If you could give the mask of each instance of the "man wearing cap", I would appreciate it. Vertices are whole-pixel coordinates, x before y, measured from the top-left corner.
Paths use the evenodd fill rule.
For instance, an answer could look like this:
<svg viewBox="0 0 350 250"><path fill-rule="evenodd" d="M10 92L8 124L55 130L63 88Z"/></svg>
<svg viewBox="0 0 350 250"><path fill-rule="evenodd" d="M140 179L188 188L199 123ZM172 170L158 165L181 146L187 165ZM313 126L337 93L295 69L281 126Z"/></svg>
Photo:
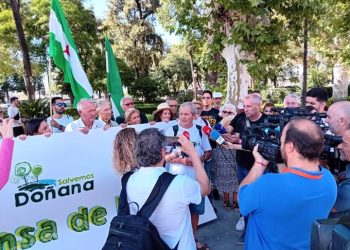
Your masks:
<svg viewBox="0 0 350 250"><path fill-rule="evenodd" d="M64 114L66 110L67 105L61 97L53 97L51 100L53 114L52 116L47 118L47 122L51 128L52 129L52 133L60 133L64 132L66 127L69 123L73 122L73 118L70 116Z"/></svg>
<svg viewBox="0 0 350 250"><path fill-rule="evenodd" d="M134 106L134 102L131 96L126 96L122 98L120 102L122 108L124 112L128 109L132 108L136 108ZM146 116L143 112L140 112L141 123L143 124L148 123L148 120ZM125 117L123 115L116 118L116 122L119 124L125 123Z"/></svg>
<svg viewBox="0 0 350 250"><path fill-rule="evenodd" d="M222 99L222 94L219 92L213 92L213 100L214 98L213 104L213 108L219 110L220 110Z"/></svg>

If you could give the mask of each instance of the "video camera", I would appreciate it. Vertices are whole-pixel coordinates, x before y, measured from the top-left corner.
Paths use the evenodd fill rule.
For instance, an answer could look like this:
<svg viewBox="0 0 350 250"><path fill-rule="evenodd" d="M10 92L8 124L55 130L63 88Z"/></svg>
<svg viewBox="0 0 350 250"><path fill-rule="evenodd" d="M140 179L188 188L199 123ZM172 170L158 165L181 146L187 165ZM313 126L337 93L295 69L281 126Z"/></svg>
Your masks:
<svg viewBox="0 0 350 250"><path fill-rule="evenodd" d="M242 135L242 149L252 151L255 145L259 144L259 152L265 159L275 163L282 163L282 159L280 151L280 140L282 131L285 126L291 119L298 118L307 118L315 122L325 132L329 130L329 127L325 123L326 113L318 113L311 107L304 108L297 108L273 109L274 112L279 114L267 116L263 124L251 125L247 121L247 134ZM337 147L342 141L341 137L329 135L325 134L324 149L320 157L330 159L338 159L339 155Z"/></svg>

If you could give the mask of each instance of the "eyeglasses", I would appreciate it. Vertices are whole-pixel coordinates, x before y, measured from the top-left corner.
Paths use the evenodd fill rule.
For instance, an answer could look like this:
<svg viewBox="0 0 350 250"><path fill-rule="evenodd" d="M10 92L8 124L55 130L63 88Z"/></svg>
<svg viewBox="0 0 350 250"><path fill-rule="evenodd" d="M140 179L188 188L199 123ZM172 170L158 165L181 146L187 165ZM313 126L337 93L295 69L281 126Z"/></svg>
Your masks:
<svg viewBox="0 0 350 250"><path fill-rule="evenodd" d="M232 115L233 113L234 112L226 111L221 112L224 114Z"/></svg>
<svg viewBox="0 0 350 250"><path fill-rule="evenodd" d="M63 102L58 102L60 103L55 103L56 106L61 107L67 107L67 104Z"/></svg>
<svg viewBox="0 0 350 250"><path fill-rule="evenodd" d="M124 103L123 105L127 106L131 106L134 105L134 102L129 102L131 103Z"/></svg>

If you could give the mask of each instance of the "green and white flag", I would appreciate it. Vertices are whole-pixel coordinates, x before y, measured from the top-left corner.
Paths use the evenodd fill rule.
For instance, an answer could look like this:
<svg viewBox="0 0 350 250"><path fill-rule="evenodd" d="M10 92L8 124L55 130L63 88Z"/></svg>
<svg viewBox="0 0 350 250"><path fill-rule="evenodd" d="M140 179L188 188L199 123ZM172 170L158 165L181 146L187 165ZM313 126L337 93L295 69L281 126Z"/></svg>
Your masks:
<svg viewBox="0 0 350 250"><path fill-rule="evenodd" d="M118 68L109 39L105 37L106 60L107 82L107 89L110 94L113 112L115 118L119 116L123 113L123 111L121 107L120 102L123 96L123 91L122 84Z"/></svg>
<svg viewBox="0 0 350 250"><path fill-rule="evenodd" d="M92 98L93 90L85 73L80 62L78 52L70 31L66 18L58 0L52 0L51 5L49 25L50 34L49 55L52 57L55 64L58 68L64 72L64 83L70 83L72 91L74 95L74 106L83 98Z"/></svg>

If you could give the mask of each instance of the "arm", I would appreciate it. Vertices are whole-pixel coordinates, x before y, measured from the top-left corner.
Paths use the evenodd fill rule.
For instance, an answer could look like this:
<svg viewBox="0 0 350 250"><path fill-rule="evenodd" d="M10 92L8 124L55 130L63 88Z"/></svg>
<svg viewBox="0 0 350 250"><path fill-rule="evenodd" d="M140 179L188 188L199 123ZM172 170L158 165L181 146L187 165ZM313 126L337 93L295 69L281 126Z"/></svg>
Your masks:
<svg viewBox="0 0 350 250"><path fill-rule="evenodd" d="M12 130L13 120L11 119L5 119L0 129L0 133L2 134L3 138L1 145L0 152L0 189L2 189L8 181L11 167L13 150L14 146L13 135L13 128Z"/></svg>
<svg viewBox="0 0 350 250"><path fill-rule="evenodd" d="M199 183L202 197L203 196L208 195L210 192L210 186L208 177L204 169L201 161L191 141L187 140L185 136L181 135L179 137L179 143L180 143L182 147L182 151L183 151L188 154L191 159L192 159L192 163L194 170L197 182Z"/></svg>
<svg viewBox="0 0 350 250"><path fill-rule="evenodd" d="M258 151L258 146L257 144L254 148L253 153L255 160L253 167L251 169L246 177L241 183L239 187L240 188L255 181L256 180L261 176L262 176L267 167L268 161L263 158Z"/></svg>

